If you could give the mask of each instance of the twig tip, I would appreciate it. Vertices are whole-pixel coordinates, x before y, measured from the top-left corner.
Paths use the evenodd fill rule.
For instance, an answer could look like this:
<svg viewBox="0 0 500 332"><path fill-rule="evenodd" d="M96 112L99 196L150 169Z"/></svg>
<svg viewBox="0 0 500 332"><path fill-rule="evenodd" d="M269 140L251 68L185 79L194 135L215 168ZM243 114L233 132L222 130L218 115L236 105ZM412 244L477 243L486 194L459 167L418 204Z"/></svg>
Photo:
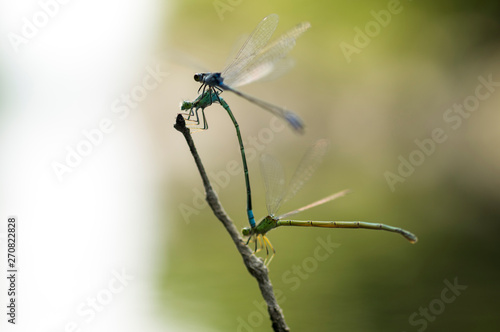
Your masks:
<svg viewBox="0 0 500 332"><path fill-rule="evenodd" d="M176 118L176 122L174 126L175 129L181 132L182 132L186 129L186 125L185 120L181 113L179 113Z"/></svg>

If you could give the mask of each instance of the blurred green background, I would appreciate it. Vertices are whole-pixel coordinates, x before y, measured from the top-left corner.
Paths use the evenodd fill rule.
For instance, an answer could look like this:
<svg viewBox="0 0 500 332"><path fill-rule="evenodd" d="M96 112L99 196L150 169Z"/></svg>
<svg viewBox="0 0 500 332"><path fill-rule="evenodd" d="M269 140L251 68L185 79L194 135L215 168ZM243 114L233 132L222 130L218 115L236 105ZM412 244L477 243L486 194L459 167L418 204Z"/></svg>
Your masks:
<svg viewBox="0 0 500 332"><path fill-rule="evenodd" d="M276 36L302 21L309 21L313 27L300 37L291 55L297 64L287 75L273 81L249 85L241 90L270 102L294 110L306 123L308 131L301 137L287 128L264 142L258 139L258 149L274 154L285 166L289 178L306 149L318 138L326 138L331 142L328 154L320 168L300 193L280 210L284 213L345 188L353 189L353 193L339 200L300 214L296 219L329 220L360 220L385 223L407 229L418 235L420 241L413 246L396 234L363 230L342 230L279 228L268 234L277 252L271 265L270 276L276 291L281 291L280 302L291 331L498 331L498 305L500 269L498 241L500 213L499 91L498 87L454 128L444 117L448 109L472 96L480 84L478 77L500 82L500 3L496 1L404 1L399 3L400 13L391 15L391 20L348 60L339 46L343 43L355 45L356 28L363 30L374 18L371 12L387 11L392 1L184 1L176 1L160 47L174 53L180 51L193 56L213 71L222 69L238 37L251 31L262 18L274 12L281 16ZM199 209L186 219L180 207L193 206L194 191L202 191L201 180L181 135L173 133L171 144L177 146L170 176L165 182L164 253L159 255L158 290L163 301L161 307L174 311L179 319L199 323L214 331L270 331L270 325L257 284L248 273L227 234L208 208ZM211 129L193 136L208 172L222 172L232 160L240 163L237 141L230 119L219 106L213 106L206 111ZM235 114L248 147L252 136L258 138L271 119L268 113L228 92L223 95ZM441 128L447 137L408 177L391 188L385 177L386 172L397 174L401 156L406 159L418 148L415 142L429 139L436 128ZM220 201L239 229L246 226L244 181L242 172L217 191ZM178 104L182 98L195 98L199 86L190 76L198 69L179 69L174 88L168 98ZM256 218L266 215L264 190L256 156L249 161ZM319 238L339 244L325 261L313 261ZM447 286L445 280L468 286L450 303L441 302L442 293ZM429 309L429 319L418 310ZM296 266L309 271L299 275Z"/></svg>

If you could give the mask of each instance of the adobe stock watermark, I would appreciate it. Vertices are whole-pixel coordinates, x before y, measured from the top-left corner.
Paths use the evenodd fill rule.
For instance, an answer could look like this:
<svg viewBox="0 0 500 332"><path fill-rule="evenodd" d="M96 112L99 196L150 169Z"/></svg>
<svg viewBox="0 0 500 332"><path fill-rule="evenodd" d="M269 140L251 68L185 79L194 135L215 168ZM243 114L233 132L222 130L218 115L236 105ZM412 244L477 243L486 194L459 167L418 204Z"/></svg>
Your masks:
<svg viewBox="0 0 500 332"><path fill-rule="evenodd" d="M113 101L111 105L111 112L118 118L114 120L109 117L105 117L99 120L97 125L93 128L85 129L81 131L83 137L72 145L65 145L66 152L63 160L57 161L52 161L51 166L58 180L62 182L67 174L71 173L88 158L93 153L94 149L102 144L107 136L115 130L115 125L118 120L122 121L128 118L130 112L138 107L141 102L145 100L149 93L160 85L169 74L168 72L162 71L161 67L158 63L155 68L147 65L146 72L140 84L133 86L128 93L121 94L121 96Z"/></svg>
<svg viewBox="0 0 500 332"><path fill-rule="evenodd" d="M244 142L246 158L248 163L257 158L267 145L273 141L276 135L284 130L286 126L281 120L273 116L270 120L268 127L261 128L256 136L249 136ZM243 168L241 165L241 159L237 160L232 160L228 161L224 169L217 171L211 171L207 173L213 188L216 192L227 187L230 183L232 178L243 174ZM194 215L199 215L203 209L207 208L208 204L205 199L206 195L203 189L196 187L192 189L193 193L191 204L182 203L178 205L178 209L187 225L191 222L190 218Z"/></svg>
<svg viewBox="0 0 500 332"><path fill-rule="evenodd" d="M112 304L116 297L120 295L134 278L134 276L129 274L122 268L121 272L114 270L111 272L112 276L109 280L106 286L77 305L75 311L78 318L67 322L64 326L64 332L76 332L81 331L88 325L93 322L98 314L104 311Z"/></svg>
<svg viewBox="0 0 500 332"><path fill-rule="evenodd" d="M398 157L399 164L396 172L386 171L383 175L391 191L394 192L398 183L404 183L415 171L417 167L422 166L426 159L433 155L437 150L437 146L447 141L449 137L444 128L437 127L431 131L431 137L420 139L415 139L414 142L417 147L406 156L400 155ZM456 103L451 107L444 111L442 118L445 124L454 131L458 130L462 125L465 119L470 118L473 113L478 109L482 101L488 100L500 85L500 81L493 81L492 74L487 77L479 76L478 79L479 83L474 90L474 93L466 97L460 105Z"/></svg>
<svg viewBox="0 0 500 332"><path fill-rule="evenodd" d="M69 0L40 0L38 3L39 9L32 14L30 18L26 17L23 17L19 33L9 32L7 36L12 47L16 53L19 51L20 46L28 44L30 40L34 39L39 33L43 29L50 23L50 21L59 15L59 12L62 7L61 5L65 5L71 1Z"/></svg>
<svg viewBox="0 0 500 332"><path fill-rule="evenodd" d="M244 1L242 0L214 0L212 3L215 10L220 20L222 21L224 20L224 16L226 12L233 12L236 7L240 5Z"/></svg>
<svg viewBox="0 0 500 332"><path fill-rule="evenodd" d="M283 273L281 278L284 284L289 285L289 290L292 291L299 289L303 282L308 279L317 270L320 263L326 261L341 244L332 242L329 234L326 240L320 237L316 239L318 243L311 256L304 258L301 264L297 265L294 265ZM249 313L245 319L240 316L236 318L238 323L237 332L251 332L262 325L263 323L268 321L269 314L268 314L266 302L263 300L259 302L254 299L253 303L256 308L255 310ZM287 299L284 295L283 291L276 289L275 292L276 300L281 304L285 303Z"/></svg>
<svg viewBox="0 0 500 332"><path fill-rule="evenodd" d="M430 301L428 305L424 307L420 307L418 311L413 312L409 317L409 324L414 327L416 327L418 332L422 332L426 330L428 326L428 324L434 322L438 316L444 313L446 306L456 301L457 297L461 295L463 291L467 289L468 285L460 285L456 276L452 283L446 279L443 281L445 285L440 294L440 296Z"/></svg>
<svg viewBox="0 0 500 332"><path fill-rule="evenodd" d="M390 0L387 4L387 9L383 9L378 11L372 10L370 13L373 19L366 23L363 29L362 29L357 26L353 29L355 33L352 44L345 42L341 42L339 46L348 64L351 63L353 54L358 54L370 44L373 38L377 37L381 33L382 29L387 27L392 22L392 16L400 14L404 8L399 0Z"/></svg>

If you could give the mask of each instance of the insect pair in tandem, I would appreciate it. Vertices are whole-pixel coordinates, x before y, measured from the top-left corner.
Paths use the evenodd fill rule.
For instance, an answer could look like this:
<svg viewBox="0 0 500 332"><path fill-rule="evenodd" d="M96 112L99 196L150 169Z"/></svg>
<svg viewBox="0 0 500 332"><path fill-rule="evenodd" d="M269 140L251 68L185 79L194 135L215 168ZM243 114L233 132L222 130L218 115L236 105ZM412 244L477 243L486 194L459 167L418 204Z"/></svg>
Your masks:
<svg viewBox="0 0 500 332"><path fill-rule="evenodd" d="M218 103L226 110L234 125L240 146L247 193L247 214L250 226L242 230L243 235L248 237L247 245L250 241L255 242L255 251L265 248L267 253L266 260L268 265L274 256L275 250L266 235L270 230L282 226L314 227L331 228L360 228L393 232L400 234L412 243L417 242L417 237L410 232L403 229L383 224L358 221L330 221L290 220L290 216L331 201L347 194L348 190L341 191L298 209L276 216L277 211L282 204L294 196L309 178L319 165L326 151L326 140L319 140L306 153L298 167L288 186L285 185L285 178L283 169L280 163L270 155L262 155L261 160L261 169L266 190L267 215L257 225L253 214L250 182L244 147L238 124L229 106L220 95L225 90L230 91L268 111L284 120L297 132L303 132L304 126L302 120L296 114L289 110L269 103L239 91L237 87L257 81L266 77L279 67L295 44L297 38L311 26L306 22L299 24L272 42L269 41L278 24L278 17L275 13L263 19L246 41L235 57L223 71L211 73L198 73L194 75L194 80L202 84L197 92L203 91L193 102L184 101L181 106L181 110L186 111L185 116L186 120L193 122L192 127L204 130L209 129L204 110L213 103ZM202 114L201 120L199 114L200 109Z"/></svg>

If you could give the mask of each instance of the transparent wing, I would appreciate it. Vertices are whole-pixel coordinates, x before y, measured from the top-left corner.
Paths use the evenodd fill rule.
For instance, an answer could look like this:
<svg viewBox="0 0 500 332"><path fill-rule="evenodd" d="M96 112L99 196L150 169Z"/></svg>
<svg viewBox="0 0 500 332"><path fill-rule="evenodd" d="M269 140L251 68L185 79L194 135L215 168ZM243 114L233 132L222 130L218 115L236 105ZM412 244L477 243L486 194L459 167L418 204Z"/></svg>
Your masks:
<svg viewBox="0 0 500 332"><path fill-rule="evenodd" d="M239 36L233 44L229 53L226 59L226 60L225 64L223 68L225 68L229 67L236 58L239 53L243 47L246 43L250 36L251 35L247 33Z"/></svg>
<svg viewBox="0 0 500 332"><path fill-rule="evenodd" d="M279 18L277 14L271 14L263 19L257 26L240 50L234 59L222 72L222 77L228 76L232 76L239 71L240 68L245 66L259 51L262 48L268 43L278 24Z"/></svg>
<svg viewBox="0 0 500 332"><path fill-rule="evenodd" d="M285 202L292 198L303 186L310 178L317 169L321 163L325 154L327 149L328 143L326 139L320 139L314 143L308 151L304 155L291 180L286 194L283 200Z"/></svg>
<svg viewBox="0 0 500 332"><path fill-rule="evenodd" d="M336 199L340 197L344 196L350 192L350 190L344 190L334 194L317 201L302 207L279 216L278 219L284 219L288 218L293 215L304 211L309 209L326 203Z"/></svg>
<svg viewBox="0 0 500 332"><path fill-rule="evenodd" d="M249 95L241 92L241 91L233 89L228 86L225 86L225 90L226 89L251 102L267 110L273 114L285 120L292 128L300 133L302 133L304 129L304 125L300 117L291 111L288 110L269 103Z"/></svg>
<svg viewBox="0 0 500 332"><path fill-rule="evenodd" d="M282 76L288 72L295 64L294 60L290 57L286 57L279 60L275 63L268 63L258 68L259 74L255 73L255 75L251 74L245 75L246 77L252 79L248 83L244 82L242 84L238 84L239 86L251 83L269 81L274 80Z"/></svg>
<svg viewBox="0 0 500 332"><path fill-rule="evenodd" d="M238 66L233 69L222 74L225 84L229 86L236 87L250 83L260 79L270 74L273 70L276 63L287 55L296 44L296 39L310 27L309 22L303 22L287 32L271 43L263 48L258 50L256 55L249 58L245 61L241 61Z"/></svg>
<svg viewBox="0 0 500 332"><path fill-rule="evenodd" d="M281 204L285 190L285 176L283 168L281 164L273 157L267 154L263 154L260 159L261 171L263 179L266 192L266 200L267 208L269 215L275 215Z"/></svg>
<svg viewBox="0 0 500 332"><path fill-rule="evenodd" d="M271 67L270 73L258 79L253 81L254 82L260 81L261 82L265 82L269 81L274 80L286 74L294 67L295 63L294 59L293 59L289 57L286 57L282 59L273 64L272 69Z"/></svg>

